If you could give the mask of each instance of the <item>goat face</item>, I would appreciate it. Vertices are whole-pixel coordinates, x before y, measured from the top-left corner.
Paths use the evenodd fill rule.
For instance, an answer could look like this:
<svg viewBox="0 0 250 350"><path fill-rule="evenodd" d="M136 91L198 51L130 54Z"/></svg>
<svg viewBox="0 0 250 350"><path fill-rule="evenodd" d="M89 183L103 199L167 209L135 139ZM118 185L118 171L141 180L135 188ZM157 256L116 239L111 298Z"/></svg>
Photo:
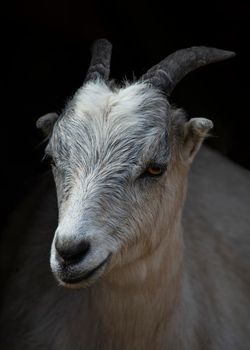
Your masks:
<svg viewBox="0 0 250 350"><path fill-rule="evenodd" d="M161 238L158 228L162 226L162 220L169 226L180 210L183 194L184 183L181 176L177 177L174 147L175 142L172 133L172 111L166 99L160 92L144 83L129 85L113 91L102 81L88 83L79 90L55 124L46 152L52 158L52 167L57 190L59 213L59 224L52 244L51 257L51 267L57 279L64 285L76 287L88 285L108 270L128 263L154 248L159 242ZM185 122L175 116L175 123L179 119L179 123L183 126Z"/></svg>
<svg viewBox="0 0 250 350"><path fill-rule="evenodd" d="M86 76L85 83L78 91L58 120L56 114L49 114L39 119L37 125L47 131L53 130L46 152L53 160L53 169L57 190L59 213L59 224L52 244L51 257L51 267L59 282L67 286L85 286L94 281L106 271L128 264L153 250L178 221L185 195L185 182L187 169L207 132L211 129L213 123L203 118L192 119L186 123L182 111L173 111L165 97L170 95L175 86L186 74L203 65L233 57L234 53L213 48L197 47L180 50L170 55L143 75L140 82L117 89L108 87L111 53L111 45L106 39L100 39L93 45L91 62Z"/></svg>

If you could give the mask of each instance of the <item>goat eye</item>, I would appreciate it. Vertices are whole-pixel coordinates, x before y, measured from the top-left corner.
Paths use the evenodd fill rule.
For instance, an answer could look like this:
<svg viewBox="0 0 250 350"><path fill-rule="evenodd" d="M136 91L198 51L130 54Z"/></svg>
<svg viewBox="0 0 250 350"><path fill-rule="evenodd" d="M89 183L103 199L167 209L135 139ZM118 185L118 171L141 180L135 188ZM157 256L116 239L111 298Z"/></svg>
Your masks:
<svg viewBox="0 0 250 350"><path fill-rule="evenodd" d="M49 160L50 161L48 161L51 166L55 166L55 162L53 158L51 156Z"/></svg>
<svg viewBox="0 0 250 350"><path fill-rule="evenodd" d="M43 159L47 165L55 166L55 162L53 158L49 155L45 155L44 159Z"/></svg>
<svg viewBox="0 0 250 350"><path fill-rule="evenodd" d="M158 165L150 165L144 172L141 176L143 177L147 176L152 177L157 177L161 176L164 172L165 169L162 167Z"/></svg>
<svg viewBox="0 0 250 350"><path fill-rule="evenodd" d="M154 176L158 176L162 174L163 172L161 168L157 166L150 166L152 167L148 167L146 171L149 175Z"/></svg>

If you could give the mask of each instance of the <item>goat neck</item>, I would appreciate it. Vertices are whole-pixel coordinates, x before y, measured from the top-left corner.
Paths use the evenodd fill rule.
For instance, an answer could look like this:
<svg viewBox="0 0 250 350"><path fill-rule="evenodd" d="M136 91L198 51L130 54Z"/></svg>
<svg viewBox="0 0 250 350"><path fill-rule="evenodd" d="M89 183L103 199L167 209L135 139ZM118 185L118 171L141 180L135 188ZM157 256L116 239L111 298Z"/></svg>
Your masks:
<svg viewBox="0 0 250 350"><path fill-rule="evenodd" d="M99 342L105 339L106 349L165 349L168 339L174 338L169 335L181 326L178 324L180 308L182 251L182 239L180 223L179 221L171 231L162 233L164 238L152 252L142 257L135 262L127 265L117 271L113 271L101 281L91 289L90 307L93 308L93 313L98 321L98 326Z"/></svg>

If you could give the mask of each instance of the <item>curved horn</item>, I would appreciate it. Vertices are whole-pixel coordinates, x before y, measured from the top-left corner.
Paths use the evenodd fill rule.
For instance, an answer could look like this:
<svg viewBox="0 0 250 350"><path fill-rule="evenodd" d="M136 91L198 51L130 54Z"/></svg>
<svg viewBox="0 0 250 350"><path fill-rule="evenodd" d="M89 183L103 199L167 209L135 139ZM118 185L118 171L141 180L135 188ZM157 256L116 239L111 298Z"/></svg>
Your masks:
<svg viewBox="0 0 250 350"><path fill-rule="evenodd" d="M110 71L110 65L112 46L110 42L108 40L104 39L99 39L94 42L92 49L92 56L89 68L86 75L85 82L99 78L106 80L108 80Z"/></svg>
<svg viewBox="0 0 250 350"><path fill-rule="evenodd" d="M148 81L153 85L158 88L166 92L167 96L170 96L171 93L180 80L186 76L190 72L202 66L215 62L227 59L236 56L234 52L217 49L216 48L204 47L193 47L179 50L175 52L168 56L158 64L154 66L146 73L142 76L142 80Z"/></svg>

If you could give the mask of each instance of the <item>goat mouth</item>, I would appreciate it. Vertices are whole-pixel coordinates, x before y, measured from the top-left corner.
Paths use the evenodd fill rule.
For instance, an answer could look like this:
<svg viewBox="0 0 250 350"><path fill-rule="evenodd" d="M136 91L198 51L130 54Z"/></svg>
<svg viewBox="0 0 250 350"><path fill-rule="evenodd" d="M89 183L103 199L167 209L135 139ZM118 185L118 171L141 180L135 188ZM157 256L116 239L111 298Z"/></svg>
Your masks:
<svg viewBox="0 0 250 350"><path fill-rule="evenodd" d="M89 279L95 275L98 273L96 272L101 272L101 271L111 258L111 254L109 254L100 264L93 269L84 273L79 276L74 278L70 278L66 277L61 278L61 281L67 284L76 284Z"/></svg>

